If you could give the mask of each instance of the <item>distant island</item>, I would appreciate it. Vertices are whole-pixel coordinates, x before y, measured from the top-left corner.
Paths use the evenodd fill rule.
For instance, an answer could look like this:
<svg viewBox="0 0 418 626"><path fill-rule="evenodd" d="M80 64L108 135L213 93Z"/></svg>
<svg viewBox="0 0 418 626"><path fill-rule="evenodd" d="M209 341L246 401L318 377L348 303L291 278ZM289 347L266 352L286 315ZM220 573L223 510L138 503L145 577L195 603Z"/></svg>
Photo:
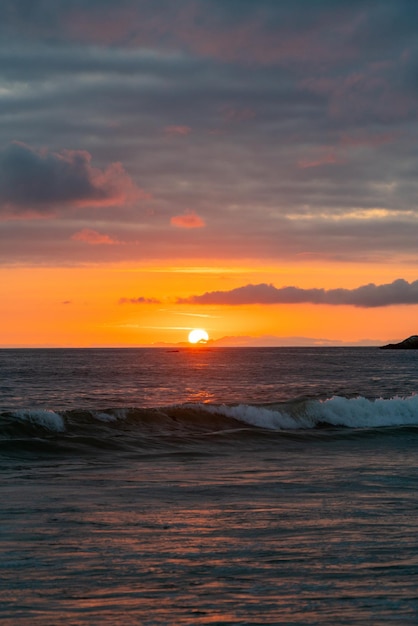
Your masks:
<svg viewBox="0 0 418 626"><path fill-rule="evenodd" d="M414 335L398 343L381 346L381 349L399 349L403 350L416 349L418 350L418 335Z"/></svg>

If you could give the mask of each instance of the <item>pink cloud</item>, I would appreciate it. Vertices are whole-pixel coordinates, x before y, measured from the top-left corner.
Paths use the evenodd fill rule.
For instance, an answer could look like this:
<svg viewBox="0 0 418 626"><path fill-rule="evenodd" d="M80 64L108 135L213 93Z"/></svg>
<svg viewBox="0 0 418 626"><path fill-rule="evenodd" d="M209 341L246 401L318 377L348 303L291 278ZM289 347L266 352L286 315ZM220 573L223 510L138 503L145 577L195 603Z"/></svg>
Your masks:
<svg viewBox="0 0 418 626"><path fill-rule="evenodd" d="M91 229L86 228L79 231L72 235L71 239L92 245L114 245L120 243L120 242L116 240L105 234L101 234L96 231Z"/></svg>
<svg viewBox="0 0 418 626"><path fill-rule="evenodd" d="M200 228L206 225L203 219L196 214L196 213L192 211L188 211L181 215L173 216L170 221L172 225L176 227L189 229L196 228Z"/></svg>
<svg viewBox="0 0 418 626"><path fill-rule="evenodd" d="M345 147L377 147L388 143L392 143L399 135L399 133L393 133L386 133L371 135L363 135L351 136L344 134L341 139L341 145Z"/></svg>
<svg viewBox="0 0 418 626"><path fill-rule="evenodd" d="M186 126L176 125L172 125L174 126L168 126L164 128L164 134L168 136L173 137L186 136L190 134L192 129L190 127Z"/></svg>
<svg viewBox="0 0 418 626"><path fill-rule="evenodd" d="M370 65L362 72L353 72L345 76L328 78L324 77L318 78L310 78L302 81L301 86L316 94L320 94L328 99L329 114L336 118L347 118L351 120L372 115L374 120L390 120L394 118L404 118L417 108L414 97L393 89L391 76L388 72L385 64L380 65Z"/></svg>
<svg viewBox="0 0 418 626"><path fill-rule="evenodd" d="M93 188L97 190L97 200L91 199L87 206L106 206L125 205L139 199L146 199L150 198L150 194L139 188L135 184L126 172L122 164L117 162L111 164L104 170L91 167L89 169L90 181ZM75 206L86 206L84 199L80 199L79 203ZM89 154L89 163L92 157Z"/></svg>
<svg viewBox="0 0 418 626"><path fill-rule="evenodd" d="M337 155L334 148L330 147L327 147L322 149L320 153L315 157L311 159L303 159L298 162L298 168L303 169L318 167L325 165L333 165L344 162Z"/></svg>
<svg viewBox="0 0 418 626"><path fill-rule="evenodd" d="M100 8L89 10L85 8L72 10L66 16L64 26L68 33L77 40L86 41L93 40L102 44L111 44L125 39L133 31L133 25L137 23L139 18L138 12L133 8L112 8L108 10Z"/></svg>
<svg viewBox="0 0 418 626"><path fill-rule="evenodd" d="M298 167L301 169L313 168L325 165L332 165L344 163L345 159L341 155L341 153L347 155L350 148L359 148L363 147L370 148L374 148L389 143L393 142L400 133L382 133L373 135L364 135L350 136L344 133L341 138L338 146L324 146L318 149L312 158L306 158L298 161Z"/></svg>

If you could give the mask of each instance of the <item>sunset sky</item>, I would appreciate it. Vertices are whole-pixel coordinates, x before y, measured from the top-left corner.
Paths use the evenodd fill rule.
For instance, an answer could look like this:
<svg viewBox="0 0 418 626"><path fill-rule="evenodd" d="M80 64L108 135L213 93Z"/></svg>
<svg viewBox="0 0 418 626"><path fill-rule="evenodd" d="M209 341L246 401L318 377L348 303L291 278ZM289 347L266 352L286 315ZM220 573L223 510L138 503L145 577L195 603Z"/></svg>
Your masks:
<svg viewBox="0 0 418 626"><path fill-rule="evenodd" d="M380 344L418 333L418 1L410 0L144 0L2 0L0 11L0 346L131 346L184 342L192 328L204 328L217 345L303 345Z"/></svg>

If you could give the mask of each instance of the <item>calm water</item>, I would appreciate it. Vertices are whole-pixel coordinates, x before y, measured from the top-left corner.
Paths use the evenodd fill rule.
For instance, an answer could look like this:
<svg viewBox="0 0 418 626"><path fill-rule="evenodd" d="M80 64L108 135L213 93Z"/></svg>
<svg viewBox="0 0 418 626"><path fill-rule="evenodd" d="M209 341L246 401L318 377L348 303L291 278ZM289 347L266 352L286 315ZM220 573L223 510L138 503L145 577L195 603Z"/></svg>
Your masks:
<svg viewBox="0 0 418 626"><path fill-rule="evenodd" d="M5 625L106 624L182 625L211 624L348 624L418 624L418 395L418 352L389 352L371 348L287 349L206 349L154 350L0 350L0 465L3 479L0 488L0 618Z"/></svg>

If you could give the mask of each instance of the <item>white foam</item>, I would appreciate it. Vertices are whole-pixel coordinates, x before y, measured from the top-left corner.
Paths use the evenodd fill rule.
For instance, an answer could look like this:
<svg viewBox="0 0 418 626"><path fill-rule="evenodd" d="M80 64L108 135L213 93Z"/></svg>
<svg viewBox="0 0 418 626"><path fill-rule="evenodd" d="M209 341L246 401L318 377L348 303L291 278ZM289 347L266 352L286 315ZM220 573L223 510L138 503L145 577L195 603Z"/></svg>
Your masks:
<svg viewBox="0 0 418 626"><path fill-rule="evenodd" d="M103 422L113 422L117 421L118 418L114 415L108 413L100 412L95 412L92 414L95 419L100 421Z"/></svg>
<svg viewBox="0 0 418 626"><path fill-rule="evenodd" d="M363 397L347 398L337 396L321 402L312 403L309 408L309 413L314 419L324 421L331 425L355 428L367 428L412 425L418 425L418 395L413 395L405 398L397 397L389 399L383 399L369 400Z"/></svg>
<svg viewBox="0 0 418 626"><path fill-rule="evenodd" d="M311 401L301 404L288 405L285 409L267 408L242 404L234 406L214 406L202 405L202 409L212 413L218 413L238 420L250 425L273 430L311 429L321 424L351 428L369 428L392 427L410 425L418 425L418 395L413 395L405 398L399 397L370 400L363 397L349 398L336 396L322 401Z"/></svg>
<svg viewBox="0 0 418 626"><path fill-rule="evenodd" d="M29 422L43 427L48 430L56 432L61 432L65 431L65 425L62 416L50 410L42 409L22 409L14 412L14 416L20 420Z"/></svg>

